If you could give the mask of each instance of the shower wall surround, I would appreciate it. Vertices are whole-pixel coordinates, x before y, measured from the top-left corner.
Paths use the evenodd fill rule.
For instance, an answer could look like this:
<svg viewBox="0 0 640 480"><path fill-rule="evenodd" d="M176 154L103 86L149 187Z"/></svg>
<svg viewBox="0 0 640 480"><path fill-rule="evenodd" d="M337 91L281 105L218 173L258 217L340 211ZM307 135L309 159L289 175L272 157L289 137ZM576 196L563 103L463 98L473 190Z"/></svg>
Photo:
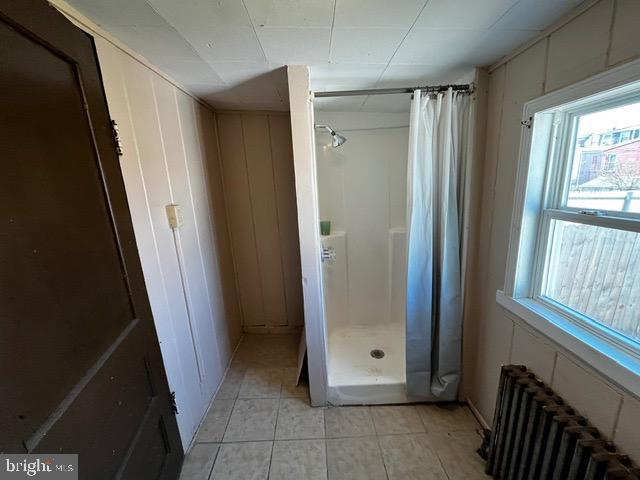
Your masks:
<svg viewBox="0 0 640 480"><path fill-rule="evenodd" d="M316 146L320 218L331 221L332 235L322 237L323 246L335 248L336 256L335 262L324 262L323 275L327 327L330 331L345 326L370 326L404 322L406 259L405 249L406 199L406 177L408 126L398 126L387 128L367 128L374 120L380 126L380 113L361 114L357 122L353 122L353 113L347 114L317 112L316 123L327 117L333 128L348 139L341 147L331 148L329 134L316 133ZM407 125L402 121L396 116L390 125Z"/></svg>

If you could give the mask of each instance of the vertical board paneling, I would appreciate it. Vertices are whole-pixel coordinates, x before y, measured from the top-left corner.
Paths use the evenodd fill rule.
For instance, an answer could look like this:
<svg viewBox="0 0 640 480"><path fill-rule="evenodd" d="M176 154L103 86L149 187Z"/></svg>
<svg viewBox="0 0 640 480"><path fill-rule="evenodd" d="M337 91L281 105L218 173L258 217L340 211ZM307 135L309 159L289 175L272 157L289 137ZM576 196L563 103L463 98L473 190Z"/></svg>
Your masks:
<svg viewBox="0 0 640 480"><path fill-rule="evenodd" d="M185 108L180 108L181 116L192 114L195 125L194 133L201 161L188 161L192 194L199 199L197 203L197 213L200 225L201 245L214 245L216 249L208 248L201 248L207 285L211 296L212 314L221 318L215 323L219 354L225 366L230 359L234 348L241 335L241 323L235 291L235 276L232 263L222 185L217 148L217 142L213 112L201 105L188 101L190 97L176 91L179 106L184 104Z"/></svg>
<svg viewBox="0 0 640 480"><path fill-rule="evenodd" d="M174 391L199 390L199 379L189 373L197 370L193 348L186 334L187 318L179 280L176 276L177 264L174 255L161 262L160 250L168 244L165 238L156 236L154 232L154 221L159 221L144 183L150 179L143 175L136 133L134 127L129 98L129 93L135 93L135 87L130 84L132 78L125 76L123 64L127 61L122 54L105 41L98 38L96 44L101 66L106 94L109 100L109 108L112 118L117 120L125 153L121 158L121 166L145 281L170 388ZM178 421L183 445L188 445L190 426L197 421L194 417L197 410L193 397L185 395L177 398L178 409L186 413Z"/></svg>
<svg viewBox="0 0 640 480"><path fill-rule="evenodd" d="M640 28L638 28L638 20L640 17L640 3L636 0L616 0L615 18L614 21L608 64L613 65L640 55Z"/></svg>
<svg viewBox="0 0 640 480"><path fill-rule="evenodd" d="M635 459L636 463L640 462L640 432L638 428L640 424L640 400L625 394L613 438L616 444L627 454L631 456L631 458Z"/></svg>
<svg viewBox="0 0 640 480"><path fill-rule="evenodd" d="M258 264L252 212L244 149L244 143L242 129L242 116L237 114L217 114L225 193L229 215L229 224L232 242L232 249L235 262L238 287L244 325L255 326L265 325L261 286Z"/></svg>
<svg viewBox="0 0 640 480"><path fill-rule="evenodd" d="M558 354L551 387L571 405L590 420L607 438L612 438L617 416L619 412L622 399L621 395L610 387L607 383L601 380L586 369L577 364L562 354Z"/></svg>
<svg viewBox="0 0 640 480"><path fill-rule="evenodd" d="M184 447L187 448L221 379L239 334L239 325L233 335L228 322L239 322L238 316L229 317L222 300L222 278L215 260L216 255L226 255L218 249L213 234L213 216L206 169L208 152L217 153L216 149L202 147L204 137L215 143L212 112L207 110L208 122L195 113L198 103L159 75L100 38L95 38L111 115L118 122L124 150L121 165L149 297L171 390L176 391L176 402L180 414L177 418ZM182 209L184 224L174 232L169 227L166 217L165 205L178 202ZM233 275L228 275L231 283L227 288L234 290Z"/></svg>
<svg viewBox="0 0 640 480"><path fill-rule="evenodd" d="M552 376L554 387L606 434L611 434L613 425L617 425L614 441L638 462L637 434L634 422L638 417L638 400L626 393L621 414L617 417L621 394L608 380L577 359L570 360L558 344L542 342L532 346L531 336L536 332L526 332L516 323L516 331L496 319L501 317L509 319L495 303L495 290L500 286L503 276L506 239L509 233L514 182L512 169L517 159L517 145L520 137L517 124L523 101L539 95L540 74L545 73L545 92L555 90L603 70L608 65L617 65L626 59L636 58L640 53L638 26L640 22L640 9L634 0L601 0L548 35L548 47L543 63L533 52L534 46L520 53L491 73L483 197L481 215L474 219L481 231L475 250L480 253L473 279L470 283L472 304L465 307L472 309L475 337L466 339L474 342L474 356L464 360L469 372L468 381L469 397L486 421L491 421L501 360L495 353L500 349L511 350L511 361L527 364L546 379ZM575 285L589 285L607 280L606 274L596 279L577 270L576 274L567 276ZM576 294L575 301L588 307L587 300ZM599 302L607 301L606 297L596 296ZM619 256L625 252L621 249L614 253ZM552 357L558 357L558 364L552 362ZM622 290L629 287L624 279ZM542 38L537 45L547 42Z"/></svg>
<svg viewBox="0 0 640 480"><path fill-rule="evenodd" d="M235 273L231 251L228 222L224 194L219 154L218 150L217 127L213 112L198 104L200 113L199 132L201 140L202 153L206 162L203 166L207 183L203 188L207 189L209 193L210 208L211 234L216 247L214 251L207 251L213 256L217 266L217 272L220 278L218 284L221 291L224 307L226 328L221 325L218 331L219 336L224 335L224 331L228 332L228 339L226 347L220 349L223 353L228 349L223 358L229 358L241 335L241 318L236 289Z"/></svg>
<svg viewBox="0 0 640 480"><path fill-rule="evenodd" d="M172 113L173 119L160 115L164 135L168 137L165 146L167 157L167 167L174 196L174 202L180 204L185 222L174 234L183 270L185 293L189 305L192 323L199 339L198 345L205 375L204 389L206 398L213 394L224 371L227 362L220 357L218 342L216 338L215 325L222 322L221 317L224 313L220 305L214 305L215 285L209 285L206 274L207 271L215 271L213 265L205 265L204 257L213 247L213 243L207 235L209 222L207 194L199 186L202 182L201 167L204 161L197 145L196 134L198 126L191 114L194 103L192 99L181 92L172 89L167 92L166 100L167 116ZM170 151L168 143L173 144Z"/></svg>
<svg viewBox="0 0 640 480"><path fill-rule="evenodd" d="M513 201L514 185L520 140L522 113L525 102L542 94L544 82L544 68L547 49L546 41L543 40L529 48L506 66L503 101L498 149L498 161L496 170L494 199L497 205L511 205ZM493 293L504 285L504 276L508 243L511 213L508 209L494 209L490 242L492 249L489 259L489 271L487 285Z"/></svg>
<svg viewBox="0 0 640 480"><path fill-rule="evenodd" d="M161 265L165 271L164 276L169 296L169 307L174 313L174 327L181 343L178 349L178 356L193 356L196 363L196 372L202 368L202 359L197 350L196 333L193 328L182 285L182 276L172 232L168 227L164 206L175 201L167 170L163 142L160 131L156 107L156 100L152 82L152 73L139 63L126 61L123 64L123 72L126 83L133 129L136 134L139 157L139 164L146 189L145 193L148 200L154 236L158 245ZM193 407L196 412L202 408L203 398L193 396ZM184 374L191 377L191 371ZM203 379L197 378L198 383Z"/></svg>
<svg viewBox="0 0 640 480"><path fill-rule="evenodd" d="M287 325L282 267L281 247L278 229L278 222L270 138L268 117L264 115L244 115L242 121L248 181L251 194L251 202L256 242L256 247L263 298L265 325L270 326Z"/></svg>
<svg viewBox="0 0 640 480"><path fill-rule="evenodd" d="M536 376L548 384L551 384L556 357L556 353L552 346L544 341L542 337L537 336L524 327L514 323L513 342L511 353L510 363L526 365L530 369L535 372Z"/></svg>
<svg viewBox="0 0 640 480"><path fill-rule="evenodd" d="M225 195L231 232L233 256L235 264L245 328L279 329L300 326L303 322L302 292L295 189L290 123L288 115L264 112L216 113Z"/></svg>
<svg viewBox="0 0 640 480"><path fill-rule="evenodd" d="M187 305L190 325L194 336L194 349L198 357L202 378L202 387L211 395L217 384L215 380L221 376L220 366L210 313L206 288L202 276L202 265L198 262L199 254L198 235L193 202L189 188L188 173L185 167L185 152L183 146L182 131L176 106L174 88L164 80L156 77L151 79L155 100L155 111L162 141L163 157L154 160L146 159L146 163L152 168L165 168L171 191L172 202L180 205L184 220L182 227L173 232L175 255L179 263L181 283L183 283L184 301ZM206 344L208 348L203 348L202 343Z"/></svg>
<svg viewBox="0 0 640 480"><path fill-rule="evenodd" d="M148 209L148 227L156 247L158 258L151 260L158 263L160 270L160 281L164 284L171 327L170 333L176 342L175 357L162 356L166 364L179 364L184 392L200 392L200 378L194 374L198 369L180 277L180 273L171 231L167 228L164 205L172 201L172 194L164 163L164 156L155 107L155 101L152 85L152 75L148 69L118 53L121 59L120 67L127 103L126 117L118 117L117 121L129 120L131 132L135 135L135 143L129 143L123 137L123 146L126 154L121 165L135 161L138 172L123 170L131 211L144 201ZM178 419L183 443L188 443L197 425L197 412L201 410L203 401L199 395L185 395L180 400L177 407L189 411L183 422ZM135 186L126 184L132 175L138 175L145 190L138 190ZM147 263L142 258L147 285L157 283L158 279L147 276ZM177 391L175 378L169 378L170 389ZM134 221L134 228L138 237L141 225ZM152 306L158 302L149 295ZM120 129L123 134L127 125L123 124ZM134 144L137 157L132 156ZM161 159L150 163L149 159ZM165 339L160 337L161 346Z"/></svg>
<svg viewBox="0 0 640 480"><path fill-rule="evenodd" d="M269 119L270 138L273 166L281 250L286 302L287 318L290 325L303 325L303 318L302 289L296 203L295 180L293 165L293 155L291 141L290 121L288 117L283 115L271 115Z"/></svg>
<svg viewBox="0 0 640 480"><path fill-rule="evenodd" d="M570 84L599 72L605 68L609 45L610 29L614 0L601 0L601 1L550 36L549 43L548 68L546 82L546 91L550 91Z"/></svg>

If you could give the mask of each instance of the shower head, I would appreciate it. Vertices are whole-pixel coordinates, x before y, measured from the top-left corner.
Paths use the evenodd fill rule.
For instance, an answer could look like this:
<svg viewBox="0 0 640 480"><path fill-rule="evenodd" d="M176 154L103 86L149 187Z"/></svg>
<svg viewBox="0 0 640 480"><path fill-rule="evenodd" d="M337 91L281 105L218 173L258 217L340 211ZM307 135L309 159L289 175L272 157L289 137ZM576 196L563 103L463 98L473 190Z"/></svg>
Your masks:
<svg viewBox="0 0 640 480"><path fill-rule="evenodd" d="M332 147L336 147L340 146L345 143L347 139L343 136L334 132L332 136Z"/></svg>
<svg viewBox="0 0 640 480"><path fill-rule="evenodd" d="M343 136L334 131L332 128L327 125L315 125L315 128L320 129L324 129L328 130L328 131L332 137L332 142L331 146L335 148L340 146L346 142L347 141L346 137Z"/></svg>

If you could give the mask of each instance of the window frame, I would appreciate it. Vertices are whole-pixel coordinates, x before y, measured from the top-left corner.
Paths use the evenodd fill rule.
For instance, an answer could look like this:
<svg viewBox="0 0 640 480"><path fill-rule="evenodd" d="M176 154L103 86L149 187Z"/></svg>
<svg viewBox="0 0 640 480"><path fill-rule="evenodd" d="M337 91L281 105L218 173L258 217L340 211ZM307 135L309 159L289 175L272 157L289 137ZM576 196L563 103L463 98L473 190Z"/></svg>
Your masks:
<svg viewBox="0 0 640 480"><path fill-rule="evenodd" d="M640 374L640 343L547 297L540 295L551 236L552 220L563 220L583 224L640 232L640 215L629 212L601 211L600 214L566 205L571 173L568 162L572 162L575 149L577 121L578 116L640 100L640 63L639 59L524 103L510 237L507 258L504 289L496 293L496 301L507 310L526 321L581 358L590 357L597 349L597 354L627 368L626 374L618 374L614 367L605 374L627 379L630 371L635 383L630 386L631 391L640 394L638 378Z"/></svg>
<svg viewBox="0 0 640 480"><path fill-rule="evenodd" d="M603 171L607 172L611 172L615 171L617 164L617 154L613 153L606 153L604 159L604 164Z"/></svg>
<svg viewBox="0 0 640 480"><path fill-rule="evenodd" d="M568 206L575 147L577 143L577 132L580 116L633 103L640 103L640 81L635 93L620 96L614 92L609 93L613 98L599 99L595 101L581 100L578 106L560 107L551 110L557 131L552 135L547 164L548 175L545 181L540 229L541 231L536 247L535 256L536 265L532 285L532 298L544 303L590 328L598 324L609 335L615 331L595 319L574 310L544 295L550 274L547 267L551 262L552 250L550 244L553 237L554 220L640 233L640 213L609 210L591 210ZM636 350L640 353L640 341L622 342L626 337L617 333L614 337L617 342L624 344L625 348L636 346Z"/></svg>

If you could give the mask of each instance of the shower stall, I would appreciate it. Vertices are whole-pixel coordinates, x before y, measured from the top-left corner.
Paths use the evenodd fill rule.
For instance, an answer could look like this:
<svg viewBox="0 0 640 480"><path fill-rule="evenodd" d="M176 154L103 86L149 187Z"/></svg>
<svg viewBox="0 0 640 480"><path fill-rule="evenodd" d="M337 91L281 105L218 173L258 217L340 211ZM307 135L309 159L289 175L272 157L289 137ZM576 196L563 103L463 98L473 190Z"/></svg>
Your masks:
<svg viewBox="0 0 640 480"><path fill-rule="evenodd" d="M415 225L415 215L426 203L417 204L425 177L419 170L424 163L440 168L441 155L421 150L431 141L418 130L429 130L429 125L417 126L423 119L438 121L441 110L447 110L446 98L442 95L419 93L417 103L413 100L412 89L396 90L381 96L364 96L359 92L335 92L337 99L316 95L314 106L315 173L321 250L321 282L324 311L324 337L326 360L326 401L335 405L388 404L439 400L437 390L455 374L440 351L460 342L455 328L438 326L441 297L435 281L433 290L422 296L419 288L431 283L431 275L440 278L439 240L419 246L417 257L415 241L422 238L421 225L409 236L408 225ZM412 279L411 261L421 263L421 249L430 251L436 251L432 259L434 268L427 277ZM441 203L440 195L449 188L436 185L431 190L426 204ZM432 240L441 235L440 227L431 227ZM459 353L454 347L449 357L459 362ZM425 307L416 304L416 298L425 297ZM451 156L448 151L441 157L465 156L458 151ZM445 130L458 121L449 117ZM440 212L435 212L433 225L442 218ZM454 400L450 391L441 400ZM456 95L449 90L449 99L455 103ZM440 335L445 337L446 348L441 347ZM430 171L430 175L447 176L442 172ZM449 105L453 118L457 114L454 106ZM447 139L446 146L461 143ZM456 172L454 183L461 181ZM457 376L452 389L457 390Z"/></svg>
<svg viewBox="0 0 640 480"><path fill-rule="evenodd" d="M316 124L327 120L331 130L347 140L336 146L332 132L316 127L316 157L320 222L330 222L330 230L321 236L323 251L322 272L327 340L329 401L333 403L392 403L405 401L405 325L404 318L406 263L406 173L409 113L327 112L315 111Z"/></svg>

